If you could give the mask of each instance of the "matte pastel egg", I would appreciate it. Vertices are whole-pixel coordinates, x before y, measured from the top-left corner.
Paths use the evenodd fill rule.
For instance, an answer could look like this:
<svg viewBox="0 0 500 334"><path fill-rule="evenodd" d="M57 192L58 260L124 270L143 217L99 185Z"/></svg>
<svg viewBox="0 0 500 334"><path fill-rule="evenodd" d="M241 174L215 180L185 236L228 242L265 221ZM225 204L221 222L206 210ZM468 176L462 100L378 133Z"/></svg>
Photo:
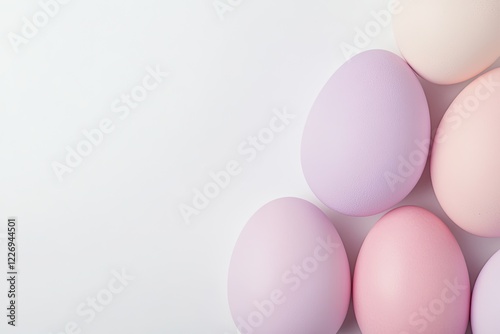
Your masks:
<svg viewBox="0 0 500 334"><path fill-rule="evenodd" d="M500 55L500 0L401 0L401 12L394 17L394 31L397 43L403 56L417 73L429 81L440 84L451 84L460 82L470 79L484 70L493 63Z"/></svg>
<svg viewBox="0 0 500 334"><path fill-rule="evenodd" d="M427 101L420 83L411 68L399 57L387 51L379 50L365 51L354 57L337 70L322 89L311 110L304 130L301 151L302 169L307 182L314 193L328 207L344 214L355 216L366 216L376 214L388 209L403 199L415 186L421 175L427 159L430 134L430 121Z"/></svg>
<svg viewBox="0 0 500 334"><path fill-rule="evenodd" d="M468 232L485 237L500 237L500 109L500 69L495 69L479 77L464 89L454 101L446 112L439 126L433 145L431 161L431 177L434 190L438 200L445 212L455 223Z"/></svg>
<svg viewBox="0 0 500 334"><path fill-rule="evenodd" d="M254 214L244 228L236 243L230 263L228 282L228 296L230 309L235 323L241 334L335 334L341 326L347 313L350 297L350 274L347 256L342 242L334 226L322 211L307 201L295 198L281 198L268 203Z"/></svg>
<svg viewBox="0 0 500 334"><path fill-rule="evenodd" d="M368 234L359 253L353 280L353 299L356 318L363 334L412 334L421 333L444 334L465 334L469 319L470 287L469 278L465 260L458 244L451 232L443 222L433 214L422 208L407 205L391 211L382 217Z"/></svg>
<svg viewBox="0 0 500 334"><path fill-rule="evenodd" d="M497 251L487 262L480 273L476 281L472 297L471 312L471 319L472 329L474 334L496 334L500 333L500 319L499 315L500 305L500 251Z"/></svg>

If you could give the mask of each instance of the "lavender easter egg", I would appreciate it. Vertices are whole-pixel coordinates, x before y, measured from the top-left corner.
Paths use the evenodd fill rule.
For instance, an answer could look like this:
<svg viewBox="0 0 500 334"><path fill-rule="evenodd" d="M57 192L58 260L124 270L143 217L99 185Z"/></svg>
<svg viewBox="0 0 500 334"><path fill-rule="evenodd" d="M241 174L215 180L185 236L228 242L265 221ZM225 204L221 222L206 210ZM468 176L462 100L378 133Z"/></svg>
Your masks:
<svg viewBox="0 0 500 334"><path fill-rule="evenodd" d="M302 169L307 182L314 193L325 205L341 213L354 216L366 216L380 213L401 201L415 186L421 175L427 160L430 137L430 119L427 101L421 85L412 69L398 56L387 51L379 50L372 50L357 55L337 70L322 89L311 110L303 133L301 153Z"/></svg>
<svg viewBox="0 0 500 334"><path fill-rule="evenodd" d="M329 334L336 333L342 324L347 313L350 297L350 274L347 256L342 242L334 226L322 211L307 201L295 198L281 198L268 203L256 212L247 223L237 240L230 263L228 282L228 294L229 304L233 319L241 334Z"/></svg>
<svg viewBox="0 0 500 334"><path fill-rule="evenodd" d="M474 334L493 334L500 333L500 318L498 314L500 307L500 251L497 251L486 263L480 273L476 281L472 298L471 311L471 319L472 329Z"/></svg>

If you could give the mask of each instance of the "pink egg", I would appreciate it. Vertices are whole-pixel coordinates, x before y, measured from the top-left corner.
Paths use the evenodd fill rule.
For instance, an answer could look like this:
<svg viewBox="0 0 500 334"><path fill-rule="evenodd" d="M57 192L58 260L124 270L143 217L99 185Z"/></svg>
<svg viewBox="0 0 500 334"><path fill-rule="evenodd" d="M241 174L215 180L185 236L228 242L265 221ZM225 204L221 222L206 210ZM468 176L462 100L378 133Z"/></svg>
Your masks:
<svg viewBox="0 0 500 334"><path fill-rule="evenodd" d="M500 140L500 68L484 74L469 85L461 92L448 109L439 125L437 134L434 141L431 160L431 175L433 187L438 200L445 212L455 223L468 232L485 237L500 237L500 152L499 148Z"/></svg>
<svg viewBox="0 0 500 334"><path fill-rule="evenodd" d="M470 286L467 268L461 249L451 232L441 220L425 209L406 205L391 211L382 217L368 234L359 253L353 280L353 300L356 317L363 334L411 334L415 333L444 334L465 334L469 318Z"/></svg>
<svg viewBox="0 0 500 334"><path fill-rule="evenodd" d="M230 263L228 282L228 296L231 313L240 334L329 334L336 333L342 324L347 312L350 296L350 274L348 261L343 244L335 228L322 211L307 201L295 198L281 198L266 204L253 215L241 233L236 243Z"/></svg>
<svg viewBox="0 0 500 334"><path fill-rule="evenodd" d="M471 311L471 323L474 334L496 334L500 333L500 319L499 315L500 305L500 251L497 251L488 261L483 268L478 277L475 284L472 300Z"/></svg>
<svg viewBox="0 0 500 334"><path fill-rule="evenodd" d="M359 54L343 65L328 81L315 101L304 129L301 153L303 173L314 194L328 207L344 214L355 216L366 216L376 214L388 209L398 203L413 189L420 177L426 163L430 138L430 120L427 102L422 88L416 76L409 66L399 57L387 51L373 50Z"/></svg>

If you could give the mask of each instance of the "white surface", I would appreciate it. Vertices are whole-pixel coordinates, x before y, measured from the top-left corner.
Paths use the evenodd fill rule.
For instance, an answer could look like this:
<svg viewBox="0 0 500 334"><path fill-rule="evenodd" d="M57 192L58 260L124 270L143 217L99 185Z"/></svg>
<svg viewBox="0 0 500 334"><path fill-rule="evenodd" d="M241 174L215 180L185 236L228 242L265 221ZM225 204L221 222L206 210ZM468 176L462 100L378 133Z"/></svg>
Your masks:
<svg viewBox="0 0 500 334"><path fill-rule="evenodd" d="M298 196L318 203L307 186L300 170L299 148L302 129L311 104L327 79L345 60L339 45L343 42L352 43L357 29L373 20L369 11L386 8L386 1L285 1L243 1L221 21L209 0L187 1L75 0L61 7L59 13L16 54L8 43L7 32L20 32L23 16L31 16L39 9L37 1L0 0L0 221L0 233L5 233L7 215L19 216L20 277L19 326L15 329L8 328L2 311L1 333L60 333L72 321L79 325L83 333L118 333L235 334L226 299L227 268L234 243L249 216L267 201L284 196ZM472 282L487 259L500 247L500 239L484 239L467 234L450 222L435 201L427 167L422 180L402 204L416 204L431 210L449 225L465 254ZM241 163L241 173L187 226L179 213L179 204L191 202L193 188L200 188L210 181L209 171L220 170L233 158ZM84 138L80 131L96 127L103 118L111 118L116 127L72 173L59 182L50 165L64 159L67 145L74 147ZM111 111L113 101L143 81L147 66L158 66L170 74L124 121ZM269 124L273 108L285 108L297 116L251 163L238 153L238 146ZM347 218L322 207L332 219L344 241L352 269L360 246L371 226L380 217ZM112 271L124 269L136 278L88 323L76 311L82 302L106 288L113 276ZM444 111L463 85L445 88L425 83L431 106L434 129ZM397 51L390 27L385 27L366 47ZM341 333L359 333L351 308ZM6 281L0 281L1 305L5 304ZM6 261L5 243L2 239L0 260Z"/></svg>

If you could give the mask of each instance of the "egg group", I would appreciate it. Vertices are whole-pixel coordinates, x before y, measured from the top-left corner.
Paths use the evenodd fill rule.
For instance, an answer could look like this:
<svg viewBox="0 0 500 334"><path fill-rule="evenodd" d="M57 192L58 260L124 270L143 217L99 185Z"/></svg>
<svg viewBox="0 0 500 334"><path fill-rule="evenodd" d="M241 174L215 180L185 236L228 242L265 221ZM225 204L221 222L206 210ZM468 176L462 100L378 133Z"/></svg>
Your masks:
<svg viewBox="0 0 500 334"><path fill-rule="evenodd" d="M347 216L371 216L393 208L411 192L422 175L431 146L429 106L418 75L433 83L452 84L471 79L489 67L500 55L500 0L401 0L401 10L394 14L394 33L403 58L384 50L363 51L341 66L323 86L312 106L303 131L300 154L303 174L308 186L319 200L329 208ZM352 285L354 312L362 334L465 334L471 315L474 334L500 333L498 311L500 307L500 250L490 259L477 279L472 300L467 265L457 240L440 218L423 208L415 206L403 206L390 211L380 218L367 235L358 254ZM251 217L236 242L229 266L228 295L231 314L240 334L336 334L346 317L351 293L351 278L346 251L337 231L324 213L312 203L296 198L281 198L266 204ZM451 220L463 229L478 236L500 238L500 68L479 76L460 93L448 108L437 129L432 146L430 176L437 200Z"/></svg>

